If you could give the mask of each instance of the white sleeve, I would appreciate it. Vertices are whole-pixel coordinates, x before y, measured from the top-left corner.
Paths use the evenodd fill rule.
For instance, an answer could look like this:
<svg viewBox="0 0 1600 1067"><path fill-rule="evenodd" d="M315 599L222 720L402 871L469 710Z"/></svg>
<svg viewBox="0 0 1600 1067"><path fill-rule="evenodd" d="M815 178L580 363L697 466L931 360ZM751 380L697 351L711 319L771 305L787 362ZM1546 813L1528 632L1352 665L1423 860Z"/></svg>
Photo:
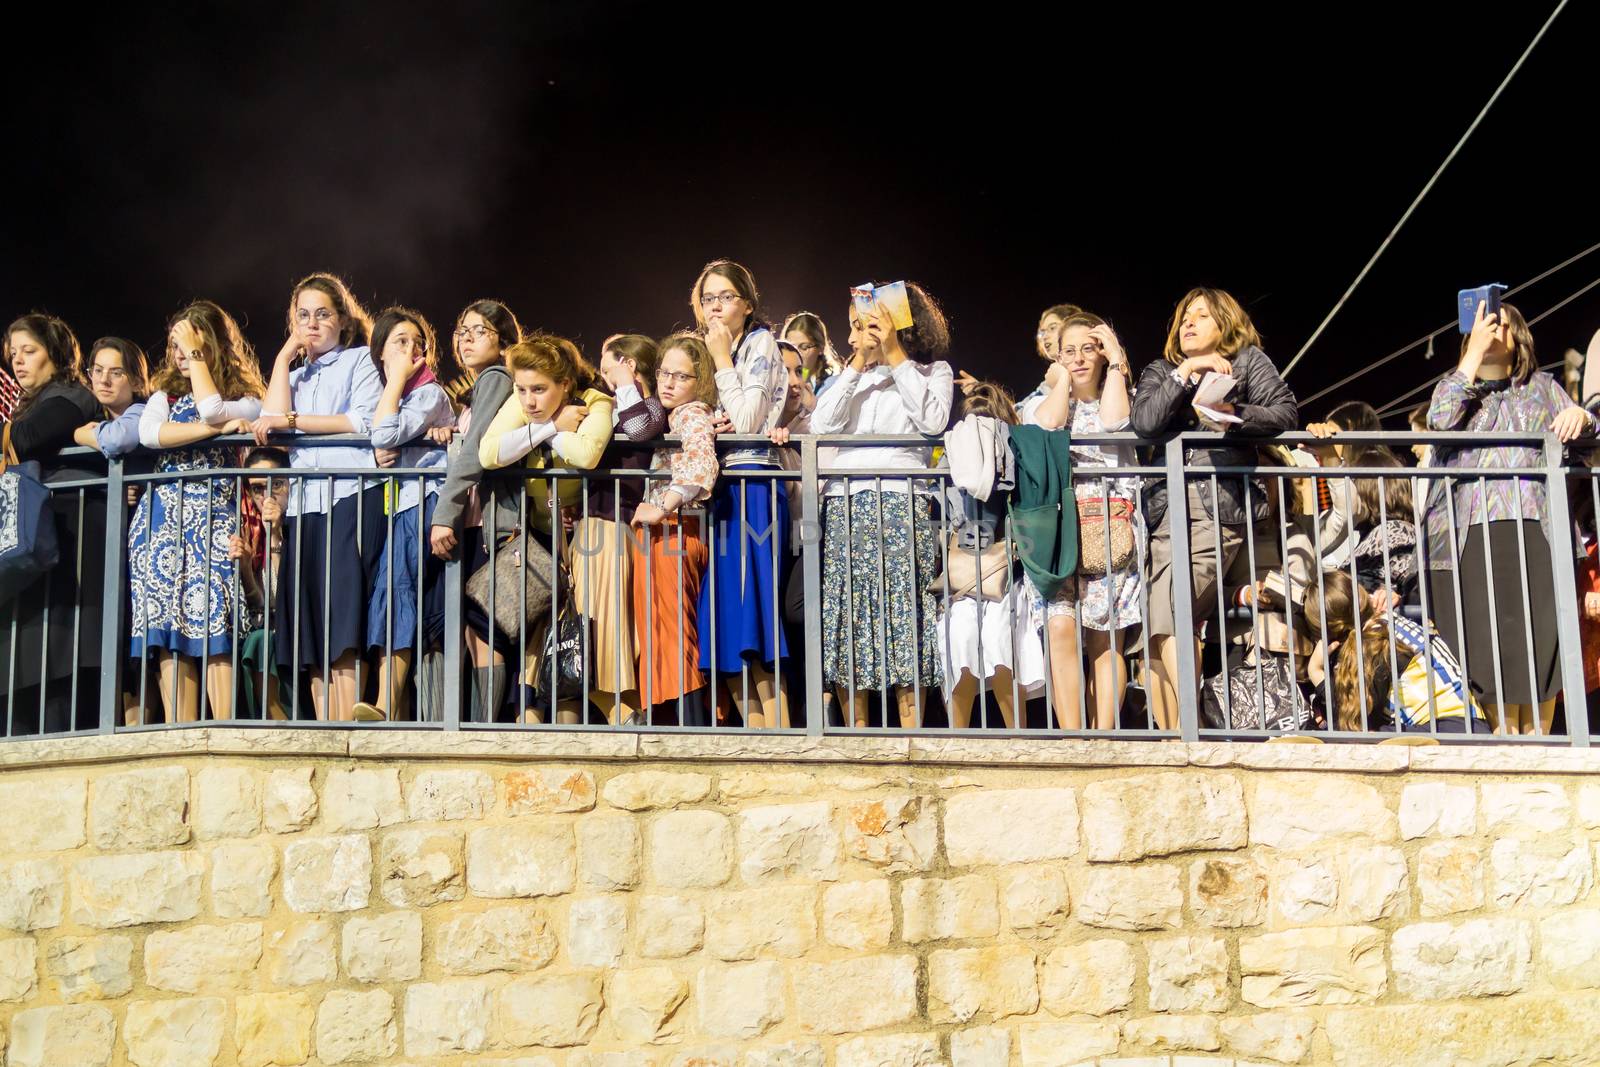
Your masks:
<svg viewBox="0 0 1600 1067"><path fill-rule="evenodd" d="M196 401L196 409L200 419L209 425L217 425L235 419L253 420L260 415L261 401L259 397L245 396L233 401L223 401L219 394L212 394Z"/></svg>
<svg viewBox="0 0 1600 1067"><path fill-rule="evenodd" d="M949 363L942 361L935 362L924 371L921 366L908 359L895 367L891 374L911 422L918 431L925 434L943 434L948 421L953 397L953 375Z"/></svg>
<svg viewBox="0 0 1600 1067"><path fill-rule="evenodd" d="M530 424L515 428L502 434L497 445L497 457L500 465L507 466L520 460L535 448L553 438L557 432L554 421L537 424Z"/></svg>
<svg viewBox="0 0 1600 1067"><path fill-rule="evenodd" d="M161 426L168 420L170 411L170 400L165 392L157 391L149 397L139 423L139 442L144 447L154 449L160 448L159 433Z"/></svg>
<svg viewBox="0 0 1600 1067"><path fill-rule="evenodd" d="M818 434L840 433L848 431L853 399L862 375L853 368L848 368L829 379L830 385L818 395L816 406L811 415L811 431Z"/></svg>

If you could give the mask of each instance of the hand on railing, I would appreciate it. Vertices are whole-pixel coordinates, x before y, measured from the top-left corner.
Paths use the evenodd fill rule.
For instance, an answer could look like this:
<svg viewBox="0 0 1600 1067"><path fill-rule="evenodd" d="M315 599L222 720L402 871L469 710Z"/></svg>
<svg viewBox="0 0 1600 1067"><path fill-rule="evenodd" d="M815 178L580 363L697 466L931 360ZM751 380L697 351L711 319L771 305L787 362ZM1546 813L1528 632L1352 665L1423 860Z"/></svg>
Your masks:
<svg viewBox="0 0 1600 1067"><path fill-rule="evenodd" d="M423 435L426 440L435 445L443 447L447 447L452 443L455 432L454 428L450 426L440 426L429 428Z"/></svg>
<svg viewBox="0 0 1600 1067"><path fill-rule="evenodd" d="M399 449L374 448L375 463L381 468L389 468L397 465L400 454Z"/></svg>
<svg viewBox="0 0 1600 1067"><path fill-rule="evenodd" d="M1570 443L1584 434L1591 427L1591 417L1583 408L1573 405L1560 412L1553 420L1552 430L1563 444Z"/></svg>

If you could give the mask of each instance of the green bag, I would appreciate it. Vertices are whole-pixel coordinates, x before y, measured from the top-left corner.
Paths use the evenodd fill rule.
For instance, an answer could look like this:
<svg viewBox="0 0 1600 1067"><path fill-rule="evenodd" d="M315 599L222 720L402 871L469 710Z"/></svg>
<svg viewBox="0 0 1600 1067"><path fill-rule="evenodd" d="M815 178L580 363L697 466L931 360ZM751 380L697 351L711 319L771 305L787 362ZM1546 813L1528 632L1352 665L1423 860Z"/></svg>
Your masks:
<svg viewBox="0 0 1600 1067"><path fill-rule="evenodd" d="M1046 601L1053 599L1078 568L1079 544L1076 500L1071 481L1071 434L1065 430L1048 430L1035 426L1012 426L1009 439L1015 460L1016 484L1007 505L1022 567Z"/></svg>

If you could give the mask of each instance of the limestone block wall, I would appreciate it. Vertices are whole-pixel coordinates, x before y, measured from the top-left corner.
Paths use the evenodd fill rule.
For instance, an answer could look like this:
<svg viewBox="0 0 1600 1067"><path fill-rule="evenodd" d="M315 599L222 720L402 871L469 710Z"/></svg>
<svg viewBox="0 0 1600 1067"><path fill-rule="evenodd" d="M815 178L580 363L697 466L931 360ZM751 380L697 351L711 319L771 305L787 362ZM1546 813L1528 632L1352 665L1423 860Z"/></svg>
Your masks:
<svg viewBox="0 0 1600 1067"><path fill-rule="evenodd" d="M1578 751L1024 742L328 732L193 729L169 734L0 746L0 1047L7 1067L253 1067L368 1063L412 1067L1170 1067L1272 1064L1589 1064L1600 1062L1600 759Z"/></svg>

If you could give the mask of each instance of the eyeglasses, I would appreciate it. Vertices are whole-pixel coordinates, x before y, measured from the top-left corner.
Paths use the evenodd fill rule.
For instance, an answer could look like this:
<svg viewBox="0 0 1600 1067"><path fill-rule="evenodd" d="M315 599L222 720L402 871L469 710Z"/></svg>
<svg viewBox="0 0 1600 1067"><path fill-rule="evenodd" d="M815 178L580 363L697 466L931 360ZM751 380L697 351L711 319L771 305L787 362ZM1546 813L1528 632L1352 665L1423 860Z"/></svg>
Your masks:
<svg viewBox="0 0 1600 1067"><path fill-rule="evenodd" d="M700 303L702 308L710 309L720 305L730 305L741 297L735 292L701 294Z"/></svg>
<svg viewBox="0 0 1600 1067"><path fill-rule="evenodd" d="M1041 328L1036 333L1036 339L1041 342L1050 341L1057 337L1060 329Z"/></svg>
<svg viewBox="0 0 1600 1067"><path fill-rule="evenodd" d="M303 309L298 309L295 314L295 322L299 325L307 325L314 321L319 325L328 323L336 317L336 312L328 308L318 308L313 312Z"/></svg>
<svg viewBox="0 0 1600 1067"><path fill-rule="evenodd" d="M815 343L806 342L796 345L796 349L803 355L820 351L821 346Z"/></svg>
<svg viewBox="0 0 1600 1067"><path fill-rule="evenodd" d="M672 371L664 368L658 370L656 375L658 382L663 382L683 384L696 380L698 376L696 373L687 373Z"/></svg>
<svg viewBox="0 0 1600 1067"><path fill-rule="evenodd" d="M425 355L427 351L427 343L425 338L419 338L395 337L392 343L400 346L403 350L409 348L413 355Z"/></svg>
<svg viewBox="0 0 1600 1067"><path fill-rule="evenodd" d="M1100 354L1103 350L1097 343L1087 342L1080 346L1069 346L1060 348L1058 353L1061 357L1069 359L1080 353L1086 357L1092 357Z"/></svg>
<svg viewBox="0 0 1600 1067"><path fill-rule="evenodd" d="M91 379L114 380L127 377L127 371L120 367L107 368L93 367L89 370Z"/></svg>
<svg viewBox="0 0 1600 1067"><path fill-rule="evenodd" d="M483 340L492 334L498 337L498 332L491 327L481 324L470 326L462 326L455 331L454 336L458 341Z"/></svg>

